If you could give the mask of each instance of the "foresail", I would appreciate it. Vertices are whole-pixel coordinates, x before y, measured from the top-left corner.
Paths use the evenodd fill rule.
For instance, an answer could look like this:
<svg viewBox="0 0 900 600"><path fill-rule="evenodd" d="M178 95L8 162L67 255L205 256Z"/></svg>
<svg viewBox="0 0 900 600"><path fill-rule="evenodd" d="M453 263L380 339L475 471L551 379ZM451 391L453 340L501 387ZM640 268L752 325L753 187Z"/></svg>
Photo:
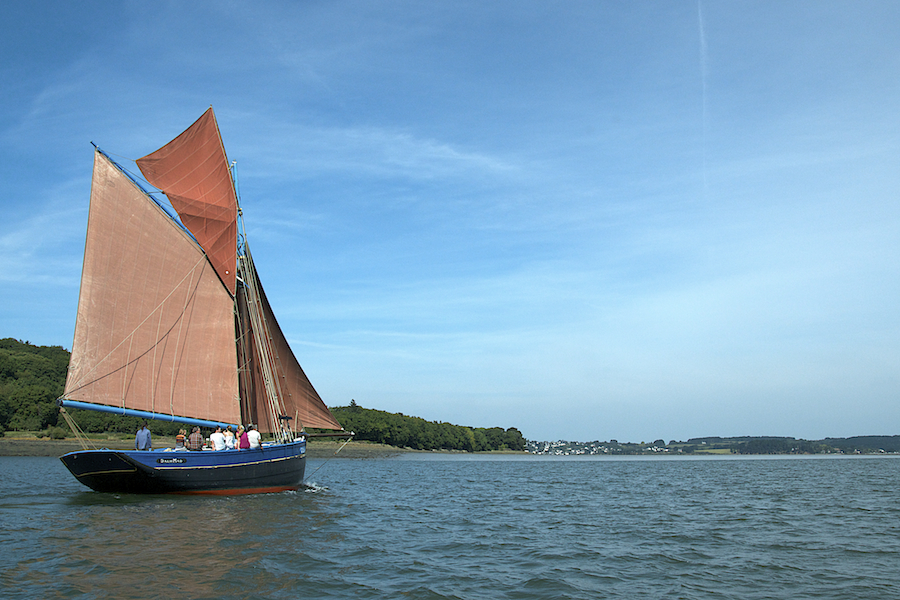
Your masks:
<svg viewBox="0 0 900 600"><path fill-rule="evenodd" d="M263 303L263 308L270 331L273 344L279 357L279 369L283 379L284 394L283 399L286 415L294 417L296 422L308 428L343 429L331 413L309 380L292 351L277 321L264 293L260 290Z"/></svg>
<svg viewBox="0 0 900 600"><path fill-rule="evenodd" d="M209 257L211 263L231 294L235 293L235 276L237 229L237 201L225 152L212 108L209 108L197 121L176 138L160 149L135 161L148 182L164 192L179 215L183 223L191 232Z"/></svg>
<svg viewBox="0 0 900 600"><path fill-rule="evenodd" d="M237 297L239 320L243 327L239 338L239 355L243 357L242 362L241 387L244 400L242 409L262 431L272 430L270 423L277 423L277 415L273 420L266 397L264 374L260 364L266 355L272 355L274 364L272 370L277 381L276 385L285 416L292 417L292 427L321 428L339 430L343 429L328 409L304 372L292 351L276 319L258 279L254 277L245 282L250 285L256 284L256 293L250 295L259 298L265 330L261 336L254 336L249 316L248 295L240 288ZM270 352L261 352L257 345L258 338L269 344Z"/></svg>
<svg viewBox="0 0 900 600"><path fill-rule="evenodd" d="M146 411L233 423L240 421L239 411L233 299L201 249L163 211L99 151L95 155L88 228L74 343L64 396L68 399Z"/></svg>

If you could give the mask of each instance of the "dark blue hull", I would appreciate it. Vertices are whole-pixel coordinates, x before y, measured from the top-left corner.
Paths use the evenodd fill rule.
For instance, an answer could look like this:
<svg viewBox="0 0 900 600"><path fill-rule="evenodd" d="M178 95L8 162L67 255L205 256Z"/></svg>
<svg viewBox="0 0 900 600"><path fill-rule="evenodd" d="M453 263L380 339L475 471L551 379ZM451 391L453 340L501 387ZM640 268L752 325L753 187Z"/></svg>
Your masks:
<svg viewBox="0 0 900 600"><path fill-rule="evenodd" d="M99 492L155 494L176 493L233 494L259 493L298 489L302 485L305 469L306 439L290 443L265 445L258 450L196 451L179 451L89 450L70 452L59 459L81 483Z"/></svg>

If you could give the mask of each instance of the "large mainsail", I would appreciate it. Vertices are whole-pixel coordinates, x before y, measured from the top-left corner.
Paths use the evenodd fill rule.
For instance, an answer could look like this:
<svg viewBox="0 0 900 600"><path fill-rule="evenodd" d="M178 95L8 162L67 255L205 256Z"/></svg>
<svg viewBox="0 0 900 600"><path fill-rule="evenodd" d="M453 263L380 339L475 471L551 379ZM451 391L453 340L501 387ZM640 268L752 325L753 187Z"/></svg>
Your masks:
<svg viewBox="0 0 900 600"><path fill-rule="evenodd" d="M98 150L95 159L82 280L71 360L64 395L66 399L136 410L231 423L240 422L236 360L233 298L213 269L202 249L156 204Z"/></svg>

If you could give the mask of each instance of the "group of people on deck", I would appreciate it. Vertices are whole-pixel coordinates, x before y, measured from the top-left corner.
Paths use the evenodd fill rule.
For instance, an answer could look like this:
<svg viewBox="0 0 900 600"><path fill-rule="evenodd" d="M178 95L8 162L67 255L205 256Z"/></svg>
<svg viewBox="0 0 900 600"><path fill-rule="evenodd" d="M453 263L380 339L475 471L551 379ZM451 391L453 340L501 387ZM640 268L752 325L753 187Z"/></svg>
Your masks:
<svg viewBox="0 0 900 600"><path fill-rule="evenodd" d="M189 436L185 429L181 429L175 439L175 450L187 450L200 451L205 449L215 451L260 449L261 445L261 435L257 430L254 425L250 424L246 428L241 424L236 433L232 430L232 426L228 425L224 430L218 425L210 435L206 447L205 442L199 426L195 426ZM139 450L150 450L150 434L145 422L136 436L135 448Z"/></svg>
<svg viewBox="0 0 900 600"><path fill-rule="evenodd" d="M209 439L210 445L214 451L228 450L239 449L237 450L253 449L257 449L261 447L261 435L251 423L246 429L240 425L235 436L230 425L223 431L221 427L216 427L215 431L210 435ZM200 430L196 426L194 430Z"/></svg>

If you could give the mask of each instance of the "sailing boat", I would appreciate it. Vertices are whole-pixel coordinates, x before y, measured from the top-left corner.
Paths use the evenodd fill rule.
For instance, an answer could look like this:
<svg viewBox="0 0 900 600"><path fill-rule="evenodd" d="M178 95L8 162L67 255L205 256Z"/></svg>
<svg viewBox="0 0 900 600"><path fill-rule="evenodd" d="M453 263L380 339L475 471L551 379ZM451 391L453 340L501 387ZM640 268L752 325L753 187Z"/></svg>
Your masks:
<svg viewBox="0 0 900 600"><path fill-rule="evenodd" d="M243 218L215 116L211 107L190 127L162 148L136 161L147 182L165 194L178 216L178 220L146 189L98 148L95 152L88 226L74 341L61 408L79 408L212 427L251 423L275 440L250 451L134 451L86 449L62 455L61 460L79 481L96 491L138 493L254 493L297 489L304 479L307 427L344 431L307 378L286 341L260 283L243 228Z"/></svg>

